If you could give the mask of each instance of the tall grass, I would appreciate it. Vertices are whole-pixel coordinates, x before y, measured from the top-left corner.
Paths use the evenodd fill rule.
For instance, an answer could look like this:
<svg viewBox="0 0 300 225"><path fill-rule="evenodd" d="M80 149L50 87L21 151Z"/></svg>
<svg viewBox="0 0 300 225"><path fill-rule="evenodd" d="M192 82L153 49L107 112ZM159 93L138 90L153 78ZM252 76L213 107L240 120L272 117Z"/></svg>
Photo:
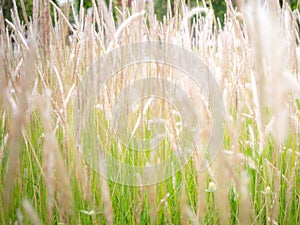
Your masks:
<svg viewBox="0 0 300 225"><path fill-rule="evenodd" d="M116 22L103 0L93 1L93 7L86 11L81 0L79 12L69 3L60 9L50 0L34 0L32 18L23 10L24 21L20 21L15 2L11 21L5 20L0 8L0 224L300 224L300 135L300 94L299 71L300 56L299 47L299 11L292 11L287 3L281 8L272 1L252 2L240 5L238 11L227 0L227 11L223 26L215 16L212 8L203 6L190 10L179 0L174 2L174 11L170 6L162 22L156 20L152 0L146 4L142 1L133 1L130 10L123 0ZM85 103L76 98L81 81L89 68L101 55L118 46L145 40L159 40L182 46L200 57L210 69L222 90L226 111L226 121L223 146L215 162L204 172L200 170L201 152L196 151L191 159L183 169L162 183L144 187L131 187L108 181L95 172L82 158L77 142L78 128L74 119L75 107ZM183 73L164 65L152 64L127 67L108 82L97 104L97 126L106 129L116 95L133 80L150 75L158 75L178 83L187 92L197 111L201 124L200 145L205 146L209 140L211 120L208 104L191 80ZM107 133L98 133L104 144L104 151L111 151L123 160L139 165L156 162L172 151L180 126L174 109L164 101L155 100L149 103L145 99L130 118L133 127L145 105L149 104L141 121L160 116L168 121L169 140L164 141L157 154L134 156L127 149L107 140ZM135 134L143 136L147 131L142 123ZM53 21L49 12L53 12Z"/></svg>

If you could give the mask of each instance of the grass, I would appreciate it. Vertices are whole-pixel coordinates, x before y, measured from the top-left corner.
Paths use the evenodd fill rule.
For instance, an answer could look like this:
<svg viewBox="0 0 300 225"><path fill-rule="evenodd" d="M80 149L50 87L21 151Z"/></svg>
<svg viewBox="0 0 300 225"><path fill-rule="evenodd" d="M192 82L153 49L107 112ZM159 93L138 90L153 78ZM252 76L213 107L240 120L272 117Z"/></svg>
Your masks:
<svg viewBox="0 0 300 225"><path fill-rule="evenodd" d="M298 11L292 12L287 4L281 8L272 3L261 5L255 2L240 6L238 11L228 2L223 27L216 19L211 8L200 8L187 12L181 1L177 0L174 16L170 10L161 23L155 19L152 0L147 4L133 4L131 9L120 8L117 23L101 0L86 12L82 6L78 13L68 4L62 8L57 7L50 1L33 0L33 17L21 22L16 10L12 10L12 21L5 20L0 8L0 191L0 224L300 224L300 146L299 125L300 113L299 54ZM215 77L222 91L226 112L223 145L217 158L206 171L200 171L201 154L196 151L192 158L182 169L169 179L154 185L137 187L122 185L105 179L92 169L82 157L77 143L76 110L77 106L82 107L86 99L81 102L76 98L82 79L91 65L111 48L143 40L159 40L185 47L201 58ZM113 153L121 161L125 161L133 165L145 165L165 158L173 152L174 138L179 136L180 119L169 104L163 100L151 102L136 133L139 137L149 136L145 121L158 117L167 120L171 138L164 140L157 153L135 153L113 141L107 141L107 134L112 108L118 94L131 82L145 76L159 76L175 82L187 93L194 105L201 124L200 138L202 147L208 143L211 120L207 102L186 75L165 65L147 64L128 66L107 82L104 93L96 100L99 106L94 113L97 133L103 144L103 151ZM138 106L129 119L132 128L146 104L146 99ZM93 134L88 133L85 140L93 146ZM69 15L74 19L74 26L70 26ZM49 18L53 10L54 19Z"/></svg>

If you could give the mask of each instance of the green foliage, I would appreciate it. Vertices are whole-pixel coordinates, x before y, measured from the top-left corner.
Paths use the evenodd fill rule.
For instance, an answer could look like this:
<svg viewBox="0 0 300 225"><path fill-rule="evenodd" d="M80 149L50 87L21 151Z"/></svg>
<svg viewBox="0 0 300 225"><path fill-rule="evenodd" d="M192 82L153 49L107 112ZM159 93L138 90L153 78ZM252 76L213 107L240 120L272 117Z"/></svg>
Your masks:
<svg viewBox="0 0 300 225"><path fill-rule="evenodd" d="M212 0L211 3L212 6L214 10L214 12L217 18L219 18L222 24L223 24L224 20L224 15L226 12L226 4L225 0ZM164 15L166 15L167 11L167 7L168 1L162 0L156 0L155 3L155 11L159 20L162 20ZM188 4L191 8L199 6L203 6L201 1L195 0L189 0L191 1L185 0L187 6ZM174 13L174 0L171 0L172 13ZM206 5L209 6L209 4Z"/></svg>
<svg viewBox="0 0 300 225"><path fill-rule="evenodd" d="M222 25L224 22L224 16L226 12L226 4L225 0L213 0L215 1L211 1L213 9L214 9L215 16L220 19Z"/></svg>
<svg viewBox="0 0 300 225"><path fill-rule="evenodd" d="M224 15L226 12L226 4L225 0L211 0L211 4L214 10L216 17L220 19L221 23L225 22L224 21ZM167 11L167 7L168 1L164 0L155 0L155 11L159 20L162 20L164 15L166 15ZM13 0L0 0L0 4L3 11L4 17L11 20L11 12L10 12L13 8ZM29 18L32 14L32 10L33 0L24 0L26 11ZM198 5L196 4L202 5L202 1L196 0L185 0L186 4L190 4L190 7L194 7ZM24 21L24 17L21 6L21 1L16 1L18 11L21 21ZM107 5L109 5L109 2L112 1L113 11L115 17L115 13L116 15L117 0L106 0ZM299 3L298 5L298 0L289 0L290 4L293 10L299 7ZM92 6L92 0L84 0L83 5L86 9ZM80 0L75 0L75 5L78 10L80 5ZM173 11L174 4L174 0L170 0L172 9ZM280 4L283 5L283 0L280 0ZM57 3L57 1L53 0L53 1Z"/></svg>
<svg viewBox="0 0 300 225"><path fill-rule="evenodd" d="M11 10L13 10L13 1L11 0L0 0L0 4L3 11L3 13L4 17L10 20L11 20ZM24 0L24 3L26 11L28 17L32 15L33 1L31 0ZM21 21L24 21L24 16L22 11L21 2L22 1L16 1L16 3L18 11L19 16Z"/></svg>
<svg viewBox="0 0 300 225"><path fill-rule="evenodd" d="M155 3L155 11L157 15L157 19L162 20L164 15L166 15L167 11L167 1L165 1L157 0ZM173 1L172 2L173 4ZM173 6L172 7L173 9Z"/></svg>
<svg viewBox="0 0 300 225"><path fill-rule="evenodd" d="M224 14L226 11L226 4L224 0L212 0L212 6L215 12L216 17L220 18L221 22L223 22L224 18ZM166 15L167 11L167 7L168 1L164 0L156 0L155 3L155 12L157 15L158 20L162 20L164 15ZM10 12L13 8L13 1L11 0L0 0L0 4L3 10L4 17L10 20L11 20L11 14ZM27 16L30 18L32 15L33 0L24 0ZM116 19L116 7L118 7L118 1L116 0L110 0L106 0L107 5L109 5L111 1L112 1L113 11L114 16ZM196 7L198 4L202 5L201 1L197 0L189 0L191 1L186 0L186 4L189 5L192 9L192 7ZM24 17L21 6L21 1L16 1L17 5L18 12L21 21L24 21ZM83 3L84 8L88 8L92 7L92 0L84 0ZM80 0L75 0L75 6L79 11L80 3L81 5ZM172 10L174 10L174 0L170 0L171 4ZM52 0L56 3L58 2L54 0Z"/></svg>
<svg viewBox="0 0 300 225"><path fill-rule="evenodd" d="M299 1L297 0L290 0L288 1L280 0L280 4L282 7L283 3L283 2L287 2L290 3L292 10L294 10L298 8L299 6Z"/></svg>

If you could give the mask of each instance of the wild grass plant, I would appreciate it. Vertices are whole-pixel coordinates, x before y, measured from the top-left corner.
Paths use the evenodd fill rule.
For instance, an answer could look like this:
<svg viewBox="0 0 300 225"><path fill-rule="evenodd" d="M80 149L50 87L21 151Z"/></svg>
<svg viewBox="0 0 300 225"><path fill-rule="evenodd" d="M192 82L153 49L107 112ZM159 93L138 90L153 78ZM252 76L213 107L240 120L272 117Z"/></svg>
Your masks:
<svg viewBox="0 0 300 225"><path fill-rule="evenodd" d="M0 9L0 224L251 224L300 224L300 135L300 102L299 65L300 61L299 40L299 12L291 10L287 3L281 7L274 1L249 2L240 5L238 10L232 6L231 1L227 1L227 10L223 26L215 16L212 8L200 5L194 9L187 9L183 1L175 0L173 11L170 6L162 21L156 20L153 1L134 1L129 9L124 2L118 9L118 17L116 22L103 0L93 1L93 7L87 10L81 5L78 13L70 2L60 8L50 0L33 0L33 15L29 18L23 9L24 21L20 21L15 2L11 21L5 19ZM186 165L172 177L154 185L135 187L115 183L99 175L83 158L77 143L78 129L76 118L76 108L86 103L77 99L80 89L80 84L88 70L102 55L119 46L148 40L166 42L186 48L199 57L209 68L221 89L225 106L225 123L223 143L217 158L205 171L200 171L201 151L196 151ZM146 76L160 76L180 85L187 93L194 105L201 125L200 146L205 146L209 142L211 119L209 104L187 75L169 66L154 64L128 66L107 82L96 103L95 109L97 134L87 134L87 142L97 137L102 140L104 151L108 151L119 159L135 165L146 165L164 158L174 150L181 126L176 110L164 100L143 101L133 111L128 120L134 129L137 121L141 121L134 134L141 137L149 134L143 123L150 118L164 118L168 123L168 137L155 153L133 153L127 148L109 139L109 134L101 131L108 129L114 101L123 88L133 81ZM142 110L146 112L140 119Z"/></svg>

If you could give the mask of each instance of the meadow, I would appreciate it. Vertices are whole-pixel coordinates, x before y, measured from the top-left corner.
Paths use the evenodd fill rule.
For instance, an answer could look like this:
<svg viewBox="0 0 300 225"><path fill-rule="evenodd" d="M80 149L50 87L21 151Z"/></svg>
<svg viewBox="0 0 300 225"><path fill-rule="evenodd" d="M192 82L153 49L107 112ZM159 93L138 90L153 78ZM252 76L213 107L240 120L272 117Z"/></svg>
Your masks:
<svg viewBox="0 0 300 225"><path fill-rule="evenodd" d="M28 17L22 0L22 21L14 1L11 20L6 20L0 8L0 224L201 224L300 224L300 46L299 29L300 15L298 10L293 11L285 1L282 7L275 1L247 1L236 8L228 1L223 25L216 17L210 3L189 10L182 0L174 0L174 9L168 0L168 10L162 21L156 19L153 0L146 1L132 1L131 7L127 7L125 1L116 10L118 14L113 17L111 7L107 7L104 1L93 1L92 8L84 9L82 0L78 10L70 3L58 7L50 0L33 0L32 16ZM112 155L118 160L136 166L142 166L155 163L165 159L175 151L183 124L176 108L163 99L142 100L133 110L127 119L133 136L147 139L151 136L147 123L157 117L166 122L167 135L155 152L133 152L130 148L119 143L109 132L114 105L123 89L136 80L150 76L157 76L177 84L185 91L195 109L200 126L198 147L184 166L171 177L151 185L124 185L106 178L97 171L83 155L80 140L89 148L99 148L97 140L101 140L101 150ZM221 91L224 104L223 140L217 156L204 171L201 167L203 151L209 142L212 123L211 104L188 76L181 71L165 64L149 63L127 66L106 82L103 90L93 89L93 81L85 79L89 70L100 57L121 46L143 41L158 41L180 46L200 58L210 71ZM92 132L82 131L80 120L87 112L92 114ZM90 95L82 97L82 84L98 93L94 100L89 99ZM95 161L102 163L101 155ZM79 111L88 106L88 111Z"/></svg>

